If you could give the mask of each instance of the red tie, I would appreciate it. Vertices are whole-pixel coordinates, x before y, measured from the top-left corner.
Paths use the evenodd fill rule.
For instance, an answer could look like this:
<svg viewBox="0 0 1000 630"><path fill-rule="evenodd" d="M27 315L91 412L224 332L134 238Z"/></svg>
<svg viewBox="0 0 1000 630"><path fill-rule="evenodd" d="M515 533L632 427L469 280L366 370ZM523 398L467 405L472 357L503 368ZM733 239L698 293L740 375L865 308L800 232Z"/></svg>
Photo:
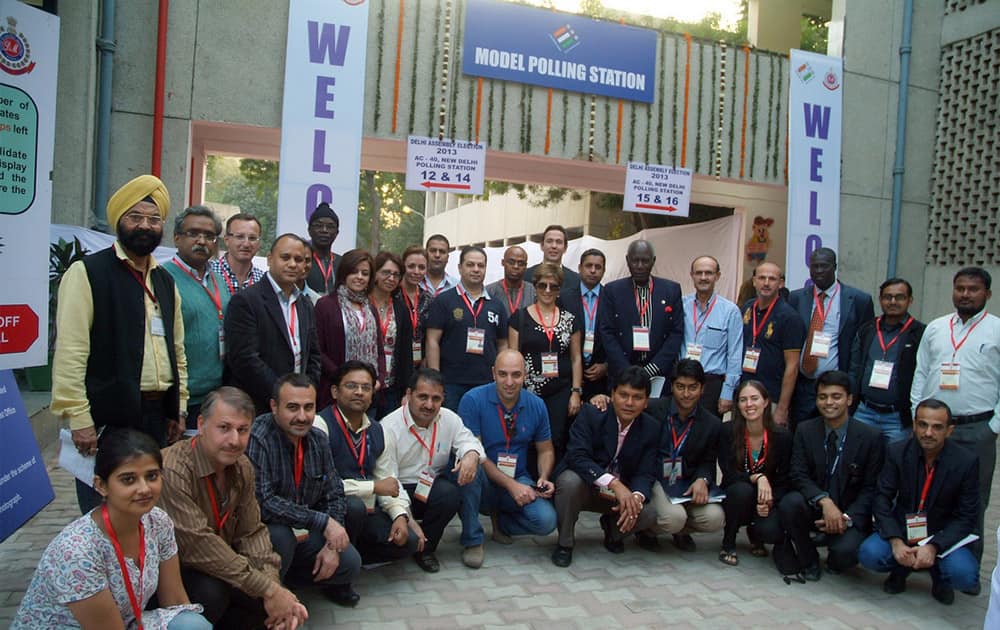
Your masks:
<svg viewBox="0 0 1000 630"><path fill-rule="evenodd" d="M804 373L809 376L813 376L818 368L818 357L811 354L814 334L823 331L824 323L824 319L823 315L825 310L817 307L813 311L807 335L807 340L801 365ZM825 297L825 292L819 292L817 297L819 305L824 305Z"/></svg>

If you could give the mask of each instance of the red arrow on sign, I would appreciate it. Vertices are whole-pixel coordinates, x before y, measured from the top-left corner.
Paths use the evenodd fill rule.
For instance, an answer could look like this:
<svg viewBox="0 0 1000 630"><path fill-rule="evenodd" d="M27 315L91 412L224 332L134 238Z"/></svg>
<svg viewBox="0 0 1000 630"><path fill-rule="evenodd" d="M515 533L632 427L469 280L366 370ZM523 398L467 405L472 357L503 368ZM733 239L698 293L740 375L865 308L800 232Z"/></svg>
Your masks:
<svg viewBox="0 0 1000 630"><path fill-rule="evenodd" d="M677 211L677 208L672 206L661 206L649 204L641 204L637 203L635 208L642 208L649 209L660 210L668 212L673 212Z"/></svg>
<svg viewBox="0 0 1000 630"><path fill-rule="evenodd" d="M0 354L8 354L25 352L35 342L39 334L39 320L37 315L28 305L20 304L18 305L6 305L0 306Z"/></svg>
<svg viewBox="0 0 1000 630"><path fill-rule="evenodd" d="M426 188L460 189L471 190L471 185L463 184L447 184L434 182L424 181L421 185Z"/></svg>

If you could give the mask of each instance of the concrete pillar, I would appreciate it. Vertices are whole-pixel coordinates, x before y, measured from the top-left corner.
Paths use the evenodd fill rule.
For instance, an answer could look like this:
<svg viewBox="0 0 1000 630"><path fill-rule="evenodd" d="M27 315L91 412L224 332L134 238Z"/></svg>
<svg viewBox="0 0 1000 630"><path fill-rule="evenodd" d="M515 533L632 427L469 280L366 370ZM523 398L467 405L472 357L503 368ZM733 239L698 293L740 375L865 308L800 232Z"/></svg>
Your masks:
<svg viewBox="0 0 1000 630"><path fill-rule="evenodd" d="M791 49L799 47L801 39L801 18L803 11L803 0L750 0L748 14L748 38L751 44L756 47L777 52L786 52Z"/></svg>

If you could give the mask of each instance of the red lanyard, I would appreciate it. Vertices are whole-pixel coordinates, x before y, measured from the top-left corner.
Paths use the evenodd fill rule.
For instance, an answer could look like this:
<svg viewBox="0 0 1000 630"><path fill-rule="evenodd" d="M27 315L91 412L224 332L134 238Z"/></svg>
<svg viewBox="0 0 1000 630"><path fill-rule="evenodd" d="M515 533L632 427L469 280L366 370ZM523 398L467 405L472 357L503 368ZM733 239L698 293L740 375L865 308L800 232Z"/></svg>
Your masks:
<svg viewBox="0 0 1000 630"><path fill-rule="evenodd" d="M765 430L763 434L763 440L760 455L755 461L752 457L752 450L749 432L745 433L746 451L746 461L747 471L752 474L760 472L763 468L766 461L768 442L768 432Z"/></svg>
<svg viewBox="0 0 1000 630"><path fill-rule="evenodd" d="M633 286L636 307L639 314L639 324L641 325L644 320L645 314L652 301L653 289L653 280L650 278L647 298L641 306L640 305L637 287Z"/></svg>
<svg viewBox="0 0 1000 630"><path fill-rule="evenodd" d="M485 303L484 299L480 296L478 307L474 310L469 298L466 292L463 292L461 288L456 287L456 290L462 298L470 313L472 313L474 320L474 326L476 328L478 316L482 309Z"/></svg>
<svg viewBox="0 0 1000 630"><path fill-rule="evenodd" d="M366 445L367 431L362 433L360 448L360 452L355 448L354 441L338 408L334 404L333 412L343 433L348 446L357 462L360 473L363 477L365 476L364 463L367 451Z"/></svg>
<svg viewBox="0 0 1000 630"><path fill-rule="evenodd" d="M694 336L695 340L707 321L717 301L718 297L716 294L710 304L700 325L698 323L698 316L697 310L698 301L696 296L694 299L692 305L692 315L694 327Z"/></svg>
<svg viewBox="0 0 1000 630"><path fill-rule="evenodd" d="M820 316L821 323L825 324L825 321L829 313L829 309L825 310L822 303L819 298L819 292L815 286L813 287L815 308ZM832 301L836 296L839 291L839 285L837 285L832 294L829 295L831 302L832 307Z"/></svg>
<svg viewBox="0 0 1000 630"><path fill-rule="evenodd" d="M775 297L771 304L767 309L759 326L757 323L757 312L759 302L755 302L751 308L753 321L752 326L753 338L752 343L753 347L757 347L757 340L776 304L780 298L779 297Z"/></svg>
<svg viewBox="0 0 1000 630"><path fill-rule="evenodd" d="M201 286L212 301L216 308L220 320L223 320L223 312L221 300L221 293L214 276L210 271L205 273L211 278L214 292L210 291L203 281L199 280L187 267L186 265L175 256L173 260L176 266Z"/></svg>
<svg viewBox="0 0 1000 630"><path fill-rule="evenodd" d="M675 430L674 423L672 419L669 420L673 445L672 453L672 457L676 458L683 445L686 440L686 438L693 425L694 420L693 418L688 421L686 426L679 438Z"/></svg>
<svg viewBox="0 0 1000 630"><path fill-rule="evenodd" d="M587 322L594 322L595 320L598 307L599 303L599 295L595 300L594 304L593 309L589 308L585 297L581 295L581 301L583 305L584 310L587 316Z"/></svg>
<svg viewBox="0 0 1000 630"><path fill-rule="evenodd" d="M409 430L413 436L429 454L429 458L428 465L432 467L433 463L434 447L436 443L436 438L438 426L438 422L434 424L434 428L430 445L427 444L417 433L411 420L410 423ZM406 415L405 405L404 408L404 419Z"/></svg>
<svg viewBox="0 0 1000 630"><path fill-rule="evenodd" d="M987 311L984 311L983 316L971 326L959 342L956 344L954 333L954 316L949 320L949 324L951 336L951 343L954 349L953 356L953 360L958 351L966 341L976 327L984 320L988 313Z"/></svg>
<svg viewBox="0 0 1000 630"><path fill-rule="evenodd" d="M933 464L929 466L925 465L925 471L926 477L923 485L917 512L924 512L925 501L932 483L936 468Z"/></svg>
<svg viewBox="0 0 1000 630"><path fill-rule="evenodd" d="M876 327L878 340L883 353L883 358L885 358L887 352L902 336L910 326L914 320L914 319L911 315L896 336L887 344L884 341L880 325L882 317L876 318Z"/></svg>
<svg viewBox="0 0 1000 630"><path fill-rule="evenodd" d="M239 289L241 284L239 279L229 265L227 257L225 264L220 264L220 270L222 273L223 278L227 285L230 295L234 295ZM253 268L251 263L251 267L247 274L247 278L246 282L248 287L253 285Z"/></svg>
<svg viewBox="0 0 1000 630"><path fill-rule="evenodd" d="M155 305L157 303L157 299L153 292L149 288L145 281L143 274L135 269L124 260L122 260L122 263L133 278L142 288L146 294Z"/></svg>
<svg viewBox="0 0 1000 630"><path fill-rule="evenodd" d="M517 311L522 300L524 286L523 281L519 288L516 302L512 302L510 299L510 294L507 285L506 279L502 279L501 281L505 297L507 300L511 315L512 314Z"/></svg>
<svg viewBox="0 0 1000 630"><path fill-rule="evenodd" d="M391 298L387 303L386 308L386 315L384 321L379 313L378 307L376 305L376 312L379 322L383 343L385 343L389 327L394 319L394 311Z"/></svg>
<svg viewBox="0 0 1000 630"><path fill-rule="evenodd" d="M102 507L102 516L107 533L112 543L122 574L123 580L139 630L143 630L142 619L142 612L143 608L137 598L130 579L121 545L112 525L106 503ZM141 520L138 527L138 553L139 593L141 597L143 593L142 585L145 557L144 530Z"/></svg>
<svg viewBox="0 0 1000 630"><path fill-rule="evenodd" d="M506 443L506 449L509 453L511 437L508 430L505 418L505 410L502 405L497 404L498 417ZM516 431L517 412L513 413L513 419L514 431Z"/></svg>
<svg viewBox="0 0 1000 630"><path fill-rule="evenodd" d="M227 510L220 518L214 486L213 482L208 477L204 477L213 513L214 519L216 524L217 532L221 534L223 528L230 515L231 511ZM195 447L195 438L192 438L191 444L193 450Z"/></svg>
<svg viewBox="0 0 1000 630"><path fill-rule="evenodd" d="M415 335L418 328L419 312L418 314L420 290L418 287L415 293L415 299L411 299L404 289L406 288L401 289L405 303L406 303L411 320L413 333Z"/></svg>
<svg viewBox="0 0 1000 630"><path fill-rule="evenodd" d="M554 336L555 328L559 318L558 307L555 311L551 326L546 322L542 314L538 304L536 301L535 310L539 321L548 340L550 352L552 349L552 344Z"/></svg>
<svg viewBox="0 0 1000 630"><path fill-rule="evenodd" d="M313 257L324 279L324 288L328 285L330 276L332 275L334 268L334 263L335 255L331 255L329 266L324 267L322 262L316 253L313 253Z"/></svg>

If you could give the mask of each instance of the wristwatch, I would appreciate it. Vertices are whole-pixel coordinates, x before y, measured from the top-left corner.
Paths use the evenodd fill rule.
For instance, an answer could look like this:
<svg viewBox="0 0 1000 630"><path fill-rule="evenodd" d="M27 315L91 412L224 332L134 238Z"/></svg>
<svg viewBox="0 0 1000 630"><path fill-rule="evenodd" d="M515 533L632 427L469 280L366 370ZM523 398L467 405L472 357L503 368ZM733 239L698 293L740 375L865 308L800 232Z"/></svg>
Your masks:
<svg viewBox="0 0 1000 630"><path fill-rule="evenodd" d="M581 394L582 396L583 391L581 387L573 387L569 390L573 393Z"/></svg>

